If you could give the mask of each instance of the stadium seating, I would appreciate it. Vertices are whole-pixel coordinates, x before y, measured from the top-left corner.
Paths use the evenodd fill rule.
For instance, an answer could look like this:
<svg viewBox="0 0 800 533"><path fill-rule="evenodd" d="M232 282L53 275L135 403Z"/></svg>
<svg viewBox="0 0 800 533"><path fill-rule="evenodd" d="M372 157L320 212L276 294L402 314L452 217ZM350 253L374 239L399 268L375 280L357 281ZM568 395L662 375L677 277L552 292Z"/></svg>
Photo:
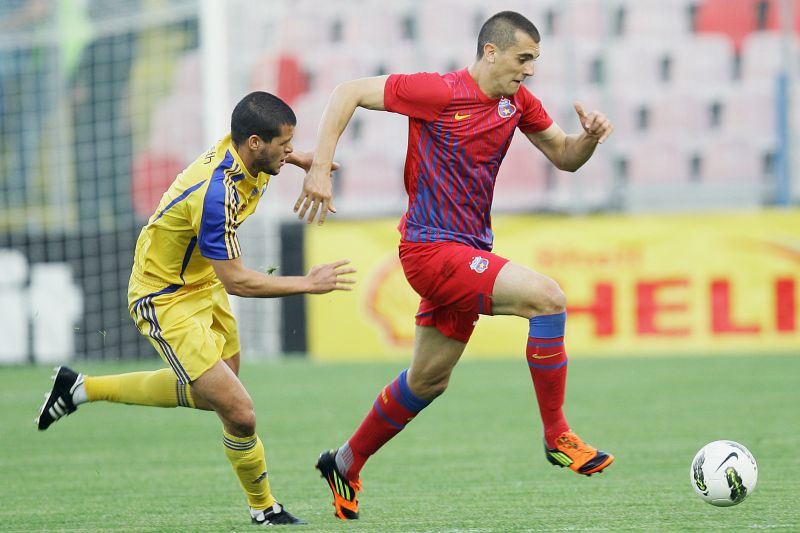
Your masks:
<svg viewBox="0 0 800 533"><path fill-rule="evenodd" d="M435 2L420 2L416 4L413 13L420 43L428 50L441 46L445 43L473 43L474 48L475 38L482 22L488 14L484 14L484 9L478 4L456 0L443 0Z"/></svg>
<svg viewBox="0 0 800 533"><path fill-rule="evenodd" d="M653 110L657 101L664 105L669 103L663 99L658 92L643 90L635 90L624 96L616 92L611 98L609 105L605 107L606 112L613 121L617 135L622 135L624 139L634 135L639 135L653 128L652 121Z"/></svg>
<svg viewBox="0 0 800 533"><path fill-rule="evenodd" d="M576 175L556 171L523 139L515 139L500 172L495 203L498 209L564 208L583 209L612 205L619 186L617 173L623 169L634 188L681 183L687 193L721 178L726 166L715 155L672 140L678 136L702 139L732 139L746 131L759 133L761 156L752 156L739 169L762 170L756 162L775 146L774 87L769 79L781 68L781 39L770 30L780 27L778 0L759 4L759 0L545 0L532 4L523 0L511 0L501 7L526 13L542 31L542 54L529 87L543 102L550 115L568 132L578 127L571 102L581 100L587 110L601 109L614 121L616 130L608 146L600 148L591 162ZM294 143L298 149L312 149L319 120L332 89L343 80L392 72L446 71L467 66L473 57L478 25L494 10L478 0L419 2L409 0L387 3L369 0L331 4L302 0L280 3L269 18L254 15L248 27L270 28L270 49L250 64L250 88L272 90L290 101L299 118ZM340 173L337 195L361 209L359 194L377 194L377 205L395 206L396 181L380 184L381 176L401 172L407 128L406 119L392 114L357 112L341 143L338 157L347 167ZM170 124L193 120L190 102L162 102L153 120L151 146L165 146ZM151 150L139 156L135 168L145 169L192 157L189 153L164 153ZM177 79L184 89L199 79L199 70L188 59ZM274 194L296 195L296 183L281 179L271 186ZM733 149L730 142L710 143L720 150ZM737 54L741 54L741 82L737 76ZM790 48L796 55L798 44L794 38Z"/></svg>
<svg viewBox="0 0 800 533"><path fill-rule="evenodd" d="M381 47L392 49L410 38L408 24L409 10L407 2L341 2L335 21L341 25L341 41L346 44L364 48L364 43L380 43Z"/></svg>
<svg viewBox="0 0 800 533"><path fill-rule="evenodd" d="M554 17L554 34L562 37L573 38L580 35L582 39L599 41L607 37L610 33L609 29L611 25L609 10L605 9L604 0L574 0L569 2L549 2L547 10L551 11ZM522 8L521 12L525 13L528 9Z"/></svg>
<svg viewBox="0 0 800 533"><path fill-rule="evenodd" d="M800 33L800 0L766 0L769 7L766 16L765 29L770 30L793 29L795 33ZM790 8L793 12L794 16L794 20L790 21L788 15L787 17L781 8L791 4Z"/></svg>
<svg viewBox="0 0 800 533"><path fill-rule="evenodd" d="M630 0L625 2L620 2L619 7L622 11L621 32L627 36L638 36L650 38L661 38L680 39L680 36L690 34L692 27L692 0L674 0L670 1L658 0Z"/></svg>
<svg viewBox="0 0 800 533"><path fill-rule="evenodd" d="M186 166L185 162L173 156L156 152L144 151L135 156L132 167L131 197L134 211L139 219L144 220L150 217L157 206L163 194L175 178Z"/></svg>
<svg viewBox="0 0 800 533"><path fill-rule="evenodd" d="M672 76L671 63L673 39L644 39L629 37L614 41L608 45L604 52L604 70L607 82L613 91L618 91L623 94L632 87L642 89L655 88L670 81Z"/></svg>
<svg viewBox="0 0 800 533"><path fill-rule="evenodd" d="M777 137L777 126L776 119L777 109L775 101L776 83L763 79L758 82L744 83L734 86L725 99L721 123L722 129L728 136L751 137L755 136L762 142L774 143Z"/></svg>
<svg viewBox="0 0 800 533"><path fill-rule="evenodd" d="M296 148L306 150L312 149L315 143L317 131L320 119L330 96L329 93L321 91L312 91L299 96L297 101L293 107L297 120L293 144Z"/></svg>
<svg viewBox="0 0 800 533"><path fill-rule="evenodd" d="M741 78L745 81L772 79L785 69L794 76L800 76L800 34L791 34L784 36L778 32L770 31L750 33L743 41L741 55Z"/></svg>
<svg viewBox="0 0 800 533"><path fill-rule="evenodd" d="M405 156L407 145L408 123L407 117L395 113L370 111L358 109L355 117L359 121L360 127L358 142L359 149L363 150L383 153L401 160Z"/></svg>
<svg viewBox="0 0 800 533"><path fill-rule="evenodd" d="M681 182L687 182L691 172L691 151L688 145L679 141L669 138L665 139L645 136L639 139L619 142L616 147L620 150L621 157L626 161L626 168L625 177L630 184L646 185L656 183L667 184Z"/></svg>
<svg viewBox="0 0 800 533"><path fill-rule="evenodd" d="M730 91L727 85L712 85L700 88L685 85L660 92L649 99L649 129L653 135L664 137L684 136L688 134L695 136L707 135L721 128L721 124L724 101ZM620 105L626 105L624 100L618 100Z"/></svg>
<svg viewBox="0 0 800 533"><path fill-rule="evenodd" d="M745 40L750 33L763 30L777 30L782 27L781 14L781 6L782 0L703 0L698 7L696 31L703 33L721 33L727 35L738 52L741 48ZM800 0L790 0L793 4L793 8L795 16L794 24L789 23L789 27L794 27L795 32L800 32Z"/></svg>
<svg viewBox="0 0 800 533"><path fill-rule="evenodd" d="M566 203L559 204L560 210L566 211L574 210L579 213L608 210L615 207L619 190L619 180L614 168L614 152L606 147L601 147L583 166L574 173L558 171L555 172L557 181L562 183L567 192L566 197Z"/></svg>
<svg viewBox="0 0 800 533"><path fill-rule="evenodd" d="M251 74L249 86L251 90L261 90L274 93L290 105L294 103L298 96L308 91L309 80L301 61L294 53L271 51L256 59L251 69Z"/></svg>
<svg viewBox="0 0 800 533"><path fill-rule="evenodd" d="M722 35L714 34L693 34L680 39L676 39L671 46L671 57L672 63L671 80L674 84L689 87L694 90L711 86L727 85L731 83L734 78L734 48L729 39Z"/></svg>
<svg viewBox="0 0 800 533"><path fill-rule="evenodd" d="M266 9L262 11L270 14L273 19L272 27L275 35L272 45L278 49L287 50L320 50L331 42L333 29L337 6L332 2L319 2L297 1L292 6L284 5L282 10L280 9L274 11ZM262 27L267 25L266 20Z"/></svg>
<svg viewBox="0 0 800 533"><path fill-rule="evenodd" d="M343 164L334 181L336 198L335 205L345 214L368 214L379 215L389 213L395 214L402 212L408 200L404 192L403 169L403 160L399 157L392 157L384 153L343 149L338 157Z"/></svg>
<svg viewBox="0 0 800 533"><path fill-rule="evenodd" d="M744 39L748 34L758 28L758 20L757 7L761 0L706 0L698 7L697 22L697 31L703 33L721 33L727 35L736 49L739 50Z"/></svg>
<svg viewBox="0 0 800 533"><path fill-rule="evenodd" d="M723 182L730 187L749 187L755 189L761 184L765 177L765 161L769 154L769 147L754 145L747 136L720 136L707 139L701 145L702 160L699 177L704 182Z"/></svg>
<svg viewBox="0 0 800 533"><path fill-rule="evenodd" d="M541 53L540 57L534 65L534 84L546 84L557 85L562 91L565 85L570 87L598 84L597 64L602 54L602 49L600 41L571 39L565 38L553 37L543 39L540 47Z"/></svg>
<svg viewBox="0 0 800 533"><path fill-rule="evenodd" d="M548 195L547 168L548 163L544 156L535 149L527 138L521 133L516 133L498 173L494 198L494 206L496 210L511 211L522 211L544 206Z"/></svg>

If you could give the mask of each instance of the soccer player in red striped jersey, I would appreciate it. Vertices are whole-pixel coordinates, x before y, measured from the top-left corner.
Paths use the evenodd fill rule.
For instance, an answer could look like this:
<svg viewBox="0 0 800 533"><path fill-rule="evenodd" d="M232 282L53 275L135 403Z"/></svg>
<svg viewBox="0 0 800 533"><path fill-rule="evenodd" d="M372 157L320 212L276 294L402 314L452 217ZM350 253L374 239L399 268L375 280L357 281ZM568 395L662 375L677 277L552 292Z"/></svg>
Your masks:
<svg viewBox="0 0 800 533"><path fill-rule="evenodd" d="M319 128L315 158L294 208L300 217L323 224L328 212L333 212L330 167L338 140L357 107L394 112L409 117L409 136L404 178L409 205L399 224L401 239L399 254L407 280L422 298L416 318L416 341L411 365L381 391L362 423L339 449L321 453L317 466L333 492L337 517L344 519L358 518L357 493L360 489L360 472L364 462L446 389L451 372L465 348L479 315L515 315L528 320L526 354L543 424L545 456L552 463L589 476L611 465L614 457L587 444L571 431L563 413L567 358L564 343L566 299L558 284L544 275L492 253L493 238L490 213L496 175L517 127L557 168L575 172L614 129L602 112L585 113L580 103L574 104L583 132L568 135L552 120L541 103L522 83L534 73L534 63L539 55L540 33L530 21L518 13L506 11L492 16L480 30L476 60L469 68L445 74L424 73L366 78L343 83L332 93Z"/></svg>

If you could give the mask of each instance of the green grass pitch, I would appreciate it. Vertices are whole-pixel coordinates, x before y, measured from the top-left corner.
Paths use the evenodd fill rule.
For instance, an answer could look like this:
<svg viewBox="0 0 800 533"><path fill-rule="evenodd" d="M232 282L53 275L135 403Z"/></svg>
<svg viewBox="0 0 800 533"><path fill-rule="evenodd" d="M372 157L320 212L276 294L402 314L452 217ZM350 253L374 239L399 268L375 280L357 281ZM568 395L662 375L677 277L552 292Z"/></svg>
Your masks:
<svg viewBox="0 0 800 533"><path fill-rule="evenodd" d="M541 432L525 358L478 362L466 356L456 369L448 391L368 463L362 473L361 521L343 524L333 517L328 490L313 468L317 453L346 439L369 408L379 390L405 366L401 363L357 364L323 364L300 360L243 365L242 376L254 399L275 495L294 513L310 522L297 532L361 532L716 531L776 530L800 532L800 356L634 359L571 359L566 411L573 428L588 441L616 454L616 462L605 473L586 478L548 464L542 454ZM252 531L243 497L222 451L219 421L212 413L103 404L86 405L45 432L39 433L32 423L49 383L50 369L41 367L0 367L0 531L108 531L121 532L170 531L215 532ZM740 506L715 509L695 496L689 482L690 461L704 443L723 438L740 441L752 451L759 463L758 487ZM160 361L149 364L76 364L77 369L97 374L159 366Z"/></svg>

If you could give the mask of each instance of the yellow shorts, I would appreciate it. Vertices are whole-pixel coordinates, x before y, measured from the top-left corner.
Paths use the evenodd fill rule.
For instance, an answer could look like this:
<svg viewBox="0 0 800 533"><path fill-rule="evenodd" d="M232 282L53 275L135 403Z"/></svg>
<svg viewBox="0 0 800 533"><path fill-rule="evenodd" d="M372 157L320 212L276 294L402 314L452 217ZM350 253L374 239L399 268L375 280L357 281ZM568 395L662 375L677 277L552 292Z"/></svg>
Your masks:
<svg viewBox="0 0 800 533"><path fill-rule="evenodd" d="M145 335L161 356L172 368L180 382L186 384L197 379L219 361L228 359L239 353L240 347L237 325L231 310L227 294L218 280L195 286L173 285L166 287L134 273L130 278L128 294L129 310L140 332Z"/></svg>

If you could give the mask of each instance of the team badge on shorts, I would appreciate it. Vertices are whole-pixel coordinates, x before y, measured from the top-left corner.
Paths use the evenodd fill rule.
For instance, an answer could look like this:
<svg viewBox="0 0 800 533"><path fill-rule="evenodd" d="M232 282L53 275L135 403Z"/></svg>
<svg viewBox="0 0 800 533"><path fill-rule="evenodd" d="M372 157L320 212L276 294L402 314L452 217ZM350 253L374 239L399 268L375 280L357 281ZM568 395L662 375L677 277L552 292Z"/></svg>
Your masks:
<svg viewBox="0 0 800 533"><path fill-rule="evenodd" d="M501 99L498 105L498 114L503 118L508 118L512 116L516 113L516 106L514 106L508 98L501 98Z"/></svg>
<svg viewBox="0 0 800 533"><path fill-rule="evenodd" d="M471 269L480 274L487 270L489 265L489 260L480 256L477 256L472 258L470 265L470 269Z"/></svg>

